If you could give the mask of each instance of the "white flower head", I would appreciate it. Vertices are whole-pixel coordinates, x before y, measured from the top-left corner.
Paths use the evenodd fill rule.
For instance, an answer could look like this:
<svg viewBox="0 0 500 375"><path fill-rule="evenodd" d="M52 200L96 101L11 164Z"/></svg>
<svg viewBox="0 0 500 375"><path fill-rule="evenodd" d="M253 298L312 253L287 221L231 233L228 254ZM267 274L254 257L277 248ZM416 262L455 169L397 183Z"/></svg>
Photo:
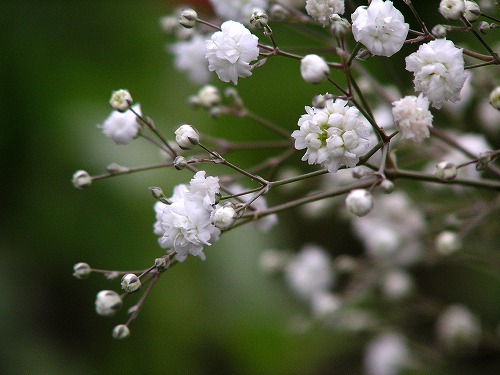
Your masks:
<svg viewBox="0 0 500 375"><path fill-rule="evenodd" d="M305 82L313 84L317 84L323 82L329 76L330 70L327 64L323 58L317 55L313 54L309 54L302 58L300 67L301 75Z"/></svg>
<svg viewBox="0 0 500 375"><path fill-rule="evenodd" d="M414 73L414 83L416 91L422 92L430 101L435 108L441 108L443 102L448 100L454 102L461 100L460 92L466 80L467 76L464 70L464 62L462 49L455 47L452 41L444 39L437 39L425 44L421 45L417 51L406 57L406 70L410 71Z"/></svg>
<svg viewBox="0 0 500 375"><path fill-rule="evenodd" d="M439 6L439 12L446 18L452 20L457 20L461 17L465 10L465 5L464 0L441 0Z"/></svg>
<svg viewBox="0 0 500 375"><path fill-rule="evenodd" d="M404 22L404 18L401 12L393 6L392 1L373 0L368 7L364 6L358 7L352 15L352 30L355 40L361 43L369 50L371 54L381 56L391 56L401 49L407 36L409 29L409 24Z"/></svg>
<svg viewBox="0 0 500 375"><path fill-rule="evenodd" d="M127 144L138 135L141 126L137 121L136 115L132 111L128 110L125 112L113 111L101 126L103 133L107 136L112 138L115 143L120 144ZM142 115L140 105L136 103L132 108L137 114Z"/></svg>
<svg viewBox="0 0 500 375"><path fill-rule="evenodd" d="M369 139L370 131L368 127L362 120L358 118L359 112L356 108L347 105L347 101L339 99L335 101L329 98L324 108L317 108L305 107L307 113L301 116L298 122L300 130L296 130L291 134L295 141L295 148L298 150L307 149L302 159L310 164L321 164L331 172L336 172L342 164L348 167L355 167L360 158L369 148Z"/></svg>
<svg viewBox="0 0 500 375"><path fill-rule="evenodd" d="M388 333L383 335L379 336L369 343L366 349L364 358L366 374L371 375L398 375L402 369L409 360L409 352L405 338L401 335L397 333Z"/></svg>
<svg viewBox="0 0 500 375"><path fill-rule="evenodd" d="M220 79L224 82L232 82L236 85L239 77L247 77L252 75L250 62L257 59L259 55L258 38L240 23L233 21L226 21L221 26L221 31L216 32L212 35L211 39L206 41L206 58L208 59L210 71L215 71Z"/></svg>
<svg viewBox="0 0 500 375"><path fill-rule="evenodd" d="M231 20L243 23L248 23L251 15L254 8L267 9L268 5L268 0L209 0L214 9L214 12L221 18L225 20Z"/></svg>
<svg viewBox="0 0 500 375"><path fill-rule="evenodd" d="M345 7L344 0L307 0L305 8L307 13L315 20L322 24L323 26L327 26L329 24L330 16L337 14L341 15L345 12Z"/></svg>
<svg viewBox="0 0 500 375"><path fill-rule="evenodd" d="M416 142L422 142L424 139L429 137L429 127L432 127L432 121L433 117L428 108L429 106L429 102L427 98L421 94L417 97L413 96L407 96L399 100L392 103L393 107L392 112L396 126L400 132L402 139L407 139Z"/></svg>
<svg viewBox="0 0 500 375"><path fill-rule="evenodd" d="M208 62L206 58L205 44L207 39L205 36L198 34L194 34L190 40L178 42L169 47L169 51L174 54L174 65L179 71L186 72L191 81L196 84L205 84L210 80L211 74L208 68Z"/></svg>

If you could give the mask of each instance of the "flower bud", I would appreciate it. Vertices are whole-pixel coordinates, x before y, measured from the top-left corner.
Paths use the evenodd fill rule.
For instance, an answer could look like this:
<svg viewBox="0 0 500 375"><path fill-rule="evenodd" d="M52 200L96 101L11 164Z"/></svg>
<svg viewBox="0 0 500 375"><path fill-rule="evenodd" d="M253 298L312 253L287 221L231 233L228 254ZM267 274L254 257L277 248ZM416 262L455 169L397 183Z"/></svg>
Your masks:
<svg viewBox="0 0 500 375"><path fill-rule="evenodd" d="M121 324L116 326L115 326L112 333L112 337L115 339L120 340L124 339L130 336L130 331L127 325Z"/></svg>
<svg viewBox="0 0 500 375"><path fill-rule="evenodd" d="M465 2L464 0L465 6L464 16L468 21L473 22L477 20L481 14L481 11L479 5L475 2L466 0Z"/></svg>
<svg viewBox="0 0 500 375"><path fill-rule="evenodd" d="M264 28L268 26L268 15L261 9L256 8L258 9L254 9L250 18L250 24L255 27L255 28L260 29Z"/></svg>
<svg viewBox="0 0 500 375"><path fill-rule="evenodd" d="M444 25L440 24L437 24L432 28L431 33L435 38L440 39L446 38L447 33L447 29Z"/></svg>
<svg viewBox="0 0 500 375"><path fill-rule="evenodd" d="M212 217L212 221L214 226L222 230L226 230L232 227L236 219L236 212L234 208L233 204L230 203L218 208L213 212Z"/></svg>
<svg viewBox="0 0 500 375"><path fill-rule="evenodd" d="M184 169L188 164L186 158L180 155L174 159L174 160L173 164L175 168L175 169L180 170Z"/></svg>
<svg viewBox="0 0 500 375"><path fill-rule="evenodd" d="M435 174L437 177L444 181L448 181L454 179L457 175L457 168L455 164L448 161L444 161L440 162L436 165Z"/></svg>
<svg viewBox="0 0 500 375"><path fill-rule="evenodd" d="M446 18L450 20L457 20L461 17L465 10L465 5L464 0L441 0L439 7L439 12Z"/></svg>
<svg viewBox="0 0 500 375"><path fill-rule="evenodd" d="M179 127L175 132L176 137L176 141L180 148L184 150L188 150L192 148L199 143L199 135L195 128L190 125L185 124Z"/></svg>
<svg viewBox="0 0 500 375"><path fill-rule="evenodd" d="M208 109L216 105L220 104L221 100L221 96L220 91L217 87L210 85L205 85L199 90L197 95L198 103L201 106Z"/></svg>
<svg viewBox="0 0 500 375"><path fill-rule="evenodd" d="M134 292L140 289L141 285L142 285L140 279L134 274L130 273L123 276L121 282L122 289L123 289L127 292Z"/></svg>
<svg viewBox="0 0 500 375"><path fill-rule="evenodd" d="M368 60L372 55L370 51L367 49L363 47L362 49L361 47L355 57L357 60L364 61Z"/></svg>
<svg viewBox="0 0 500 375"><path fill-rule="evenodd" d="M356 179L360 179L372 174L373 172L372 170L364 166L357 166L353 168L351 172L352 173L352 177Z"/></svg>
<svg viewBox="0 0 500 375"><path fill-rule="evenodd" d="M325 107L326 105L326 97L325 99L324 95L315 95L317 96L313 97L312 102L313 107L318 108L320 109Z"/></svg>
<svg viewBox="0 0 500 375"><path fill-rule="evenodd" d="M75 188L81 190L90 186L92 182L92 177L86 171L82 170L77 170L79 171L75 172L72 178L72 182Z"/></svg>
<svg viewBox="0 0 500 375"><path fill-rule="evenodd" d="M455 232L449 231L443 231L436 237L435 244L436 249L439 254L444 255L449 255L457 251L462 247L462 243L459 237Z"/></svg>
<svg viewBox="0 0 500 375"><path fill-rule="evenodd" d="M197 13L194 9L188 8L181 10L181 11L179 15L179 23L186 28L192 28L196 25L197 19L198 18Z"/></svg>
<svg viewBox="0 0 500 375"><path fill-rule="evenodd" d="M155 267L159 272L163 272L167 270L170 265L170 263L169 258L165 257L160 257L162 258L156 258L154 263Z"/></svg>
<svg viewBox="0 0 500 375"><path fill-rule="evenodd" d="M400 270L391 270L384 278L382 284L382 291L385 298L392 301L399 300L408 296L411 292L414 286L413 281L411 277L407 272Z"/></svg>
<svg viewBox="0 0 500 375"><path fill-rule="evenodd" d="M391 180L385 179L380 183L380 187L385 194L389 194L393 192L395 188L395 187L394 183Z"/></svg>
<svg viewBox="0 0 500 375"><path fill-rule="evenodd" d="M112 163L106 167L106 171L111 174L126 173L130 171L131 170L127 167L121 166L115 163Z"/></svg>
<svg viewBox="0 0 500 375"><path fill-rule="evenodd" d="M341 17L337 14L332 14L330 17L330 24L331 22L330 30L332 34L336 37L342 37L346 35L351 29L351 25L347 19Z"/></svg>
<svg viewBox="0 0 500 375"><path fill-rule="evenodd" d="M301 61L300 71L303 78L305 82L312 84L317 84L322 82L327 79L330 73L330 69L324 59L319 56L314 54L310 54L305 56Z"/></svg>
<svg viewBox="0 0 500 375"><path fill-rule="evenodd" d="M128 110L132 104L133 100L128 90L122 89L115 91L112 92L112 95L109 102L113 110L115 110L119 112L124 112Z"/></svg>
<svg viewBox="0 0 500 375"><path fill-rule="evenodd" d="M371 194L368 190L362 189L356 189L351 191L348 195L345 200L346 205L350 212L351 212L357 216L364 216L370 212L373 207L373 198Z"/></svg>
<svg viewBox="0 0 500 375"><path fill-rule="evenodd" d="M120 296L114 291L108 290L103 290L98 293L95 303L96 312L100 315L105 316L113 316L121 308L122 304L122 300Z"/></svg>
<svg viewBox="0 0 500 375"><path fill-rule="evenodd" d="M74 271L73 276L78 279L82 280L87 278L92 272L92 270L90 266L86 263L81 262L76 264L75 264L73 268Z"/></svg>
<svg viewBox="0 0 500 375"><path fill-rule="evenodd" d="M487 34L489 31L491 27L489 23L484 21L481 21L479 24L478 28L481 33L483 34Z"/></svg>
<svg viewBox="0 0 500 375"><path fill-rule="evenodd" d="M489 96L489 101L491 105L492 106L496 109L500 111L500 86L498 86L492 90Z"/></svg>

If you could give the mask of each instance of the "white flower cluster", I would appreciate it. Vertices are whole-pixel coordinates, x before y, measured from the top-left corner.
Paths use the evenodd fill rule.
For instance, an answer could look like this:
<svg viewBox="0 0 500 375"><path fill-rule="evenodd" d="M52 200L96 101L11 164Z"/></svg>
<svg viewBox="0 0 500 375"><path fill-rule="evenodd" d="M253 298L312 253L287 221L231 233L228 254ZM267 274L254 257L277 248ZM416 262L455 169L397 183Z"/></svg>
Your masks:
<svg viewBox="0 0 500 375"><path fill-rule="evenodd" d="M364 6L358 7L352 15L352 30L355 40L363 44L373 55L384 56L391 56L401 49L407 36L409 29L409 24L404 22L404 18L401 12L393 6L392 1L373 0L368 7Z"/></svg>
<svg viewBox="0 0 500 375"><path fill-rule="evenodd" d="M327 26L330 21L330 15L337 14L341 15L345 12L345 7L344 0L307 0L305 8L307 13L315 20L322 24L323 26Z"/></svg>
<svg viewBox="0 0 500 375"><path fill-rule="evenodd" d="M190 80L196 84L205 84L210 80L211 74L208 68L208 62L206 58L206 50L205 45L208 38L200 34L195 34L188 40L175 43L169 47L169 51L174 54L174 63L176 68L180 71L187 73Z"/></svg>
<svg viewBox="0 0 500 375"><path fill-rule="evenodd" d="M406 57L406 69L414 73L414 81L415 89L427 96L430 101L435 108L441 108L443 102L447 101L456 102L460 100L460 92L466 80L467 76L464 70L464 62L462 49L455 47L454 42L444 39L438 39L425 44L421 45L417 51Z"/></svg>
<svg viewBox="0 0 500 375"><path fill-rule="evenodd" d="M114 111L110 115L101 126L103 133L107 136L112 138L115 143L120 144L128 144L137 136L141 127L137 120L136 116L132 111L128 110L126 112ZM132 108L137 114L142 115L140 105L136 103Z"/></svg>
<svg viewBox="0 0 500 375"><path fill-rule="evenodd" d="M211 39L206 41L206 58L208 59L210 71L215 71L220 79L224 82L232 82L237 85L238 77L247 77L252 75L250 62L257 59L259 55L258 38L240 23L233 21L226 21L221 26L221 31L216 32L212 35Z"/></svg>
<svg viewBox="0 0 500 375"><path fill-rule="evenodd" d="M209 0L213 8L215 13L221 18L225 20L230 20L237 21L243 23L248 23L251 15L254 8L265 9L268 7L268 0Z"/></svg>
<svg viewBox="0 0 500 375"><path fill-rule="evenodd" d="M339 99L328 99L324 108L305 107L307 114L302 115L298 122L300 130L296 130L291 134L295 141L296 150L308 149L302 159L310 164L320 164L331 172L336 172L343 165L347 167L354 167L364 153L368 150L370 130L362 120L358 118L359 112L356 108L347 105L347 101Z"/></svg>
<svg viewBox="0 0 500 375"><path fill-rule="evenodd" d="M189 186L182 184L175 187L173 196L169 199L172 203L167 205L161 202L155 203L156 221L154 225L154 232L159 236L159 242L162 247L173 249L176 253L176 259L181 262L185 260L189 254L205 259L203 248L210 245L219 239L220 231L212 222L211 216L215 208L216 196L219 192L218 177L205 177L205 171L200 171L195 174Z"/></svg>
<svg viewBox="0 0 500 375"><path fill-rule="evenodd" d="M407 96L399 100L392 103L393 105L392 112L396 126L400 132L402 139L407 139L416 142L422 142L424 139L429 137L429 127L432 127L432 121L433 117L428 108L429 106L429 100L421 94L417 97L413 96Z"/></svg>

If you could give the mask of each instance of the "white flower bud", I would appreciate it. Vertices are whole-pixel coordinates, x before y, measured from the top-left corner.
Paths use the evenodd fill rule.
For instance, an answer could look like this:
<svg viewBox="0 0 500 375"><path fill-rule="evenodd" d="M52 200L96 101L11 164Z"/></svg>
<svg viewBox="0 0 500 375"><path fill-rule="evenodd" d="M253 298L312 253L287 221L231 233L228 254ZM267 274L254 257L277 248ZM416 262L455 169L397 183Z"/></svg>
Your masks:
<svg viewBox="0 0 500 375"><path fill-rule="evenodd" d="M372 170L367 167L363 166L357 166L353 168L352 169L351 174L352 172L352 177L356 179L360 179L372 174L373 172Z"/></svg>
<svg viewBox="0 0 500 375"><path fill-rule="evenodd" d="M128 90L122 89L115 91L112 92L112 95L109 102L113 110L119 111L120 112L124 112L128 110L132 104L133 100Z"/></svg>
<svg viewBox="0 0 500 375"><path fill-rule="evenodd" d="M179 18L179 23L186 28L193 28L196 24L198 16L197 17L197 12L193 9L187 8L189 9L184 9L180 11Z"/></svg>
<svg viewBox="0 0 500 375"><path fill-rule="evenodd" d="M315 95L317 96L313 97L312 102L313 107L318 108L323 108L326 106L326 102L327 100L324 95Z"/></svg>
<svg viewBox="0 0 500 375"><path fill-rule="evenodd" d="M235 221L237 215L233 205L229 203L215 210L212 215L212 221L214 225L218 228L222 230L226 230L232 227Z"/></svg>
<svg viewBox="0 0 500 375"><path fill-rule="evenodd" d="M497 86L496 88L492 90L489 96L489 101L491 105L491 106L500 111L500 86Z"/></svg>
<svg viewBox="0 0 500 375"><path fill-rule="evenodd" d="M184 150L188 150L199 143L199 135L195 128L190 125L185 124L179 127L175 132L176 137L176 141L180 148Z"/></svg>
<svg viewBox="0 0 500 375"><path fill-rule="evenodd" d="M439 254L447 256L457 251L461 248L462 244L460 237L455 232L449 231L443 231L436 237L435 244L436 249Z"/></svg>
<svg viewBox="0 0 500 375"><path fill-rule="evenodd" d="M78 279L82 280L87 278L92 272L92 270L90 266L86 263L81 262L76 264L75 264L73 268L74 271L73 276Z"/></svg>
<svg viewBox="0 0 500 375"><path fill-rule="evenodd" d="M337 37L342 37L346 35L351 29L351 25L348 20L342 17L337 14L334 14L330 16L330 24L331 22L330 30L332 34L333 35Z"/></svg>
<svg viewBox="0 0 500 375"><path fill-rule="evenodd" d="M141 285L142 285L140 279L134 274L130 273L123 276L121 282L122 289L123 289L128 292L134 292L140 289Z"/></svg>
<svg viewBox="0 0 500 375"><path fill-rule="evenodd" d="M440 24L438 24L434 26L431 31L431 34L438 39L441 39L446 38L447 33L447 29L444 25Z"/></svg>
<svg viewBox="0 0 500 375"><path fill-rule="evenodd" d="M90 186L92 182L92 177L86 171L82 170L77 170L79 171L75 172L72 178L72 182L75 188L81 190Z"/></svg>
<svg viewBox="0 0 500 375"><path fill-rule="evenodd" d="M169 258L165 257L160 257L162 258L156 258L154 262L154 264L156 268L159 272L163 272L167 270L170 265L170 261Z"/></svg>
<svg viewBox="0 0 500 375"><path fill-rule="evenodd" d="M368 190L362 189L356 189L351 191L348 195L345 200L346 205L350 212L358 216L364 216L372 210L373 206L373 199L372 195Z"/></svg>
<svg viewBox="0 0 500 375"><path fill-rule="evenodd" d="M394 191L395 187L394 183L391 180L385 179L380 183L380 187L386 195Z"/></svg>
<svg viewBox="0 0 500 375"><path fill-rule="evenodd" d="M115 163L112 163L106 167L106 171L111 174L126 173L127 173L131 170L128 167L122 166Z"/></svg>
<svg viewBox="0 0 500 375"><path fill-rule="evenodd" d="M180 170L184 169L188 164L186 158L180 155L174 159L174 160L173 164L175 168L175 169Z"/></svg>
<svg viewBox="0 0 500 375"><path fill-rule="evenodd" d="M466 0L467 1L464 1L465 5L465 9L464 16L468 21L473 22L477 20L481 14L481 10L478 4L474 1L470 1Z"/></svg>
<svg viewBox="0 0 500 375"><path fill-rule="evenodd" d="M436 165L435 174L436 176L442 180L447 181L454 179L457 175L457 168L455 164L448 161L441 161Z"/></svg>
<svg viewBox="0 0 500 375"><path fill-rule="evenodd" d="M261 9L256 8L258 9L254 9L250 18L250 24L255 27L255 28L260 29L264 28L268 26L268 15Z"/></svg>
<svg viewBox="0 0 500 375"><path fill-rule="evenodd" d="M461 352L465 351L474 350L478 346L481 336L481 329L480 322L476 316L467 308L461 305L452 305L447 308L439 317L436 324L437 337L440 344L446 349L451 352L457 351Z"/></svg>
<svg viewBox="0 0 500 375"><path fill-rule="evenodd" d="M217 87L210 85L204 85L198 92L197 96L198 104L204 108L210 108L221 103L221 96L220 91Z"/></svg>
<svg viewBox="0 0 500 375"><path fill-rule="evenodd" d="M122 304L122 300L120 296L114 291L110 290L101 290L97 295L95 303L95 307L96 311L99 315L106 316L112 316L121 308Z"/></svg>
<svg viewBox="0 0 500 375"><path fill-rule="evenodd" d="M305 56L301 61L300 71L303 78L305 82L312 84L317 84L322 82L327 79L330 73L330 69L324 59L319 56L314 54L310 54Z"/></svg>
<svg viewBox="0 0 500 375"><path fill-rule="evenodd" d="M439 12L446 18L452 20L457 20L461 17L465 10L465 5L464 0L441 0L439 7Z"/></svg>
<svg viewBox="0 0 500 375"><path fill-rule="evenodd" d="M127 325L121 324L116 326L115 326L112 333L112 337L115 339L120 340L124 339L130 336L130 331Z"/></svg>
<svg viewBox="0 0 500 375"><path fill-rule="evenodd" d="M479 24L478 28L481 33L483 34L487 34L489 31L491 27L489 23L484 21L481 21Z"/></svg>
<svg viewBox="0 0 500 375"><path fill-rule="evenodd" d="M407 272L400 270L392 270L384 277L382 285L382 291L384 296L389 300L399 300L406 297L410 294L413 289L414 285L413 281L411 277Z"/></svg>

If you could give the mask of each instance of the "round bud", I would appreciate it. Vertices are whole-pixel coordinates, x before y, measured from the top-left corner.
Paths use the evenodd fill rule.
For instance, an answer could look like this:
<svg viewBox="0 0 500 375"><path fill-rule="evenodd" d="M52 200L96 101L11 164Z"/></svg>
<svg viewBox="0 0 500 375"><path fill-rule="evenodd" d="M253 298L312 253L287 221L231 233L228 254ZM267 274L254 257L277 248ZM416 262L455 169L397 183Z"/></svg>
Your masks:
<svg viewBox="0 0 500 375"><path fill-rule="evenodd" d="M114 291L110 290L103 290L98 293L96 298L95 305L96 312L100 315L105 316L112 316L118 311L119 311L122 305L122 300L120 296Z"/></svg>
<svg viewBox="0 0 500 375"><path fill-rule="evenodd" d="M197 19L198 18L197 13L194 9L188 8L181 10L181 11L179 15L179 23L186 28L192 28L196 25Z"/></svg>
<svg viewBox="0 0 500 375"><path fill-rule="evenodd" d="M121 324L116 326L115 326L112 333L112 337L115 339L120 340L124 339L130 336L130 331L127 325Z"/></svg>
<svg viewBox="0 0 500 375"><path fill-rule="evenodd" d="M317 84L322 82L327 79L330 73L330 69L324 59L319 56L314 54L310 54L301 59L301 64L300 69L302 77L305 82L312 84Z"/></svg>
<svg viewBox="0 0 500 375"><path fill-rule="evenodd" d="M345 200L346 205L350 212L351 212L357 216L364 216L372 210L373 206L373 199L372 195L368 190L362 189L355 189L350 192L347 196Z"/></svg>
<svg viewBox="0 0 500 375"><path fill-rule="evenodd" d="M75 172L72 178L72 182L75 188L81 190L90 186L92 182L92 177L86 171L82 170L77 170L79 171Z"/></svg>
<svg viewBox="0 0 500 375"><path fill-rule="evenodd" d="M481 11L479 5L475 2L466 0L465 2L464 0L465 6L464 16L468 21L473 22L477 20L481 14Z"/></svg>
<svg viewBox="0 0 500 375"><path fill-rule="evenodd" d="M457 20L461 17L465 10L465 5L464 0L441 0L439 7L439 12L446 18L450 20Z"/></svg>
<svg viewBox="0 0 500 375"><path fill-rule="evenodd" d="M384 193L387 194L391 193L394 191L395 187L394 183L391 180L385 179L380 183L380 186Z"/></svg>
<svg viewBox="0 0 500 375"><path fill-rule="evenodd" d="M330 28L331 34L337 37L342 37L346 35L351 29L351 25L347 19L341 17L337 14L332 14L329 19L331 24Z"/></svg>
<svg viewBox="0 0 500 375"><path fill-rule="evenodd" d="M173 164L175 168L175 169L180 170L184 169L188 164L187 160L185 157L181 156L177 156L174 160Z"/></svg>
<svg viewBox="0 0 500 375"><path fill-rule="evenodd" d="M385 298L389 300L399 300L408 296L411 292L414 286L413 281L411 277L407 272L400 270L393 270L386 274L382 282L382 292Z"/></svg>
<svg viewBox="0 0 500 375"><path fill-rule="evenodd" d="M113 91L109 103L113 109L119 112L124 112L128 110L132 104L133 100L128 90L123 89L119 89L121 90Z"/></svg>
<svg viewBox="0 0 500 375"><path fill-rule="evenodd" d="M370 51L364 47L359 50L355 57L357 60L364 61L368 60L372 55Z"/></svg>
<svg viewBox="0 0 500 375"><path fill-rule="evenodd" d="M81 280L85 279L91 274L92 270L90 266L86 263L81 262L76 264L75 264L73 268L74 273L73 274L74 277Z"/></svg>
<svg viewBox="0 0 500 375"><path fill-rule="evenodd" d="M226 230L232 227L236 219L236 212L233 204L230 203L218 208L213 212L212 217L212 221L214 226L222 230Z"/></svg>
<svg viewBox="0 0 500 375"><path fill-rule="evenodd" d="M373 173L372 170L364 166L357 166L353 168L351 172L352 173L352 177L356 179L360 179L372 174Z"/></svg>
<svg viewBox="0 0 500 375"><path fill-rule="evenodd" d="M500 86L496 86L491 92L489 96L489 101L492 106L496 109L500 111Z"/></svg>
<svg viewBox="0 0 500 375"><path fill-rule="evenodd" d="M159 272L163 272L167 270L170 264L169 259L165 257L160 257L162 258L156 258L154 263L155 267Z"/></svg>
<svg viewBox="0 0 500 375"><path fill-rule="evenodd" d="M435 244L436 249L439 254L444 255L449 255L457 251L461 248L462 244L461 240L458 235L454 232L450 231L443 231L436 237Z"/></svg>
<svg viewBox="0 0 500 375"><path fill-rule="evenodd" d="M216 105L220 104L221 100L221 96L220 91L217 87L210 85L205 85L199 90L197 95L198 103L201 106L208 109Z"/></svg>
<svg viewBox="0 0 500 375"><path fill-rule="evenodd" d="M440 162L436 165L435 174L438 178L444 181L448 181L454 179L457 175L457 168L455 164L448 161L444 161Z"/></svg>
<svg viewBox="0 0 500 375"><path fill-rule="evenodd" d="M483 34L487 34L489 31L491 27L489 23L484 21L481 21L479 24L478 28L481 33Z"/></svg>
<svg viewBox="0 0 500 375"><path fill-rule="evenodd" d="M149 189L151 192L154 198L158 200L165 197L163 190L159 187L149 187Z"/></svg>
<svg viewBox="0 0 500 375"><path fill-rule="evenodd" d="M447 29L444 25L440 24L438 24L434 26L431 31L432 35L438 39L441 39L446 38L447 33Z"/></svg>
<svg viewBox="0 0 500 375"><path fill-rule="evenodd" d="M192 148L199 143L199 135L195 128L190 125L185 124L179 127L175 132L176 137L176 141L180 148L184 150L188 150Z"/></svg>
<svg viewBox="0 0 500 375"><path fill-rule="evenodd" d="M127 274L122 277L121 283L122 289L123 289L127 292L134 292L140 289L141 285L142 285L140 279L136 275L131 273L132 274Z"/></svg>
<svg viewBox="0 0 500 375"><path fill-rule="evenodd" d="M255 28L260 29L264 28L268 26L268 15L261 9L254 9L250 18L250 24L255 27Z"/></svg>

